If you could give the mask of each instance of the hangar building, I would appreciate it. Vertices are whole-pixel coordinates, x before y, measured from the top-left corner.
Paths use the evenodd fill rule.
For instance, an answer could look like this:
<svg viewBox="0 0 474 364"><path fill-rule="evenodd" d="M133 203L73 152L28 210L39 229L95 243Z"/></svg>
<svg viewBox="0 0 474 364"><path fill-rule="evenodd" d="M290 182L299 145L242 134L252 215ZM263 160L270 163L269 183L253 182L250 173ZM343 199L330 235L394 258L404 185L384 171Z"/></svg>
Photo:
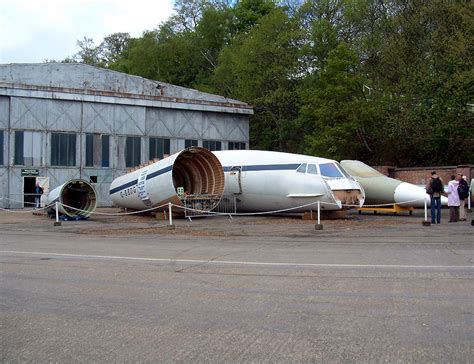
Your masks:
<svg viewBox="0 0 474 364"><path fill-rule="evenodd" d="M248 104L227 98L83 64L47 63L43 64L0 64L0 206L4 208L30 207L34 199L33 195L36 181L44 186L46 192L72 178L83 178L96 184L100 206L110 206L109 187L113 179L123 174L130 168L156 158L161 158L189 146L204 146L211 150L238 149L247 149L249 141L249 118L254 112Z"/></svg>

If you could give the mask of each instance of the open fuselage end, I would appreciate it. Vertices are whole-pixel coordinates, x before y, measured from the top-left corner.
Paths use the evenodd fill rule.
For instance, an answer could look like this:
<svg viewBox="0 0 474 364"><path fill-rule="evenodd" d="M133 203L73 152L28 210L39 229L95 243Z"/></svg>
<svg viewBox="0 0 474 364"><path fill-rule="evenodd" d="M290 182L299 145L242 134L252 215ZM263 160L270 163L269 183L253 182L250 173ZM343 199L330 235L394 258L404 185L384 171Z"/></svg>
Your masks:
<svg viewBox="0 0 474 364"><path fill-rule="evenodd" d="M82 179L72 179L54 189L47 195L45 200L47 205L51 205L54 210L56 204L54 203L58 202L58 213L73 219L81 219L88 218L95 210L97 203L97 194L95 189L92 184Z"/></svg>
<svg viewBox="0 0 474 364"><path fill-rule="evenodd" d="M112 183L110 189L110 196L115 206L137 210L153 210L170 202L176 205L183 206L184 196L198 196L203 199L208 198L207 208L212 209L218 204L224 190L224 174L222 166L218 160L209 150L198 147L191 147L164 159L139 168L115 179Z"/></svg>

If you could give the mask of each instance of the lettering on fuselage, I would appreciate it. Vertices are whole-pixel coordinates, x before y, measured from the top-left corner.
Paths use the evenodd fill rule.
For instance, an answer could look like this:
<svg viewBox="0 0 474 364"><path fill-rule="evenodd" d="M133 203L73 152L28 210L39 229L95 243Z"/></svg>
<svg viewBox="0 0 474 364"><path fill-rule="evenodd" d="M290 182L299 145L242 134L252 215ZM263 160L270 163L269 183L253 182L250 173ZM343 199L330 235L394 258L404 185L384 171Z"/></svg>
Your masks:
<svg viewBox="0 0 474 364"><path fill-rule="evenodd" d="M120 196L123 198L130 196L136 193L137 193L137 187L136 185L125 189L121 191L120 192Z"/></svg>
<svg viewBox="0 0 474 364"><path fill-rule="evenodd" d="M137 184L138 196L143 202L146 206L152 206L149 195L146 189L146 178L149 170L145 170L140 173Z"/></svg>

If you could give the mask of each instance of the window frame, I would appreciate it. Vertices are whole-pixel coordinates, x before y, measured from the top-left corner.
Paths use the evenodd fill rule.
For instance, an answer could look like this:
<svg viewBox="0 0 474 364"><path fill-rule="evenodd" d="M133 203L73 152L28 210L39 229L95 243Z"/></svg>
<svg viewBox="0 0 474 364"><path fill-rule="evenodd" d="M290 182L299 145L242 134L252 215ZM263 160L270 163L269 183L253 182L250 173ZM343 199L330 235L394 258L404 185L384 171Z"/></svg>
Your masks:
<svg viewBox="0 0 474 364"><path fill-rule="evenodd" d="M203 140L203 147L211 151L221 151L222 149L222 142L217 140ZM205 145L208 144L209 146L209 147ZM219 148L216 147L219 146Z"/></svg>
<svg viewBox="0 0 474 364"><path fill-rule="evenodd" d="M5 134L4 130L0 130L0 165L3 166L4 164L4 151L5 145L4 140L5 140L4 136Z"/></svg>
<svg viewBox="0 0 474 364"><path fill-rule="evenodd" d="M309 174L313 175L317 175L319 174L317 168L316 164L308 164L307 167L306 173ZM310 171L310 168L314 168L314 171Z"/></svg>
<svg viewBox="0 0 474 364"><path fill-rule="evenodd" d="M326 163L322 163L318 165L320 173L321 176L327 178L344 178L344 176L337 166L334 162L330 162ZM336 171L339 175L328 175L322 172L324 171L321 170L321 166L332 166L332 171Z"/></svg>
<svg viewBox="0 0 474 364"><path fill-rule="evenodd" d="M56 167L77 167L77 134L73 133L53 132L51 134L51 146L50 165ZM65 145L67 150L62 153L61 150ZM57 138L57 146L54 145ZM69 156L72 154L71 159ZM62 163L66 160L66 163ZM55 156L56 152L58 154ZM67 157L62 157L65 155Z"/></svg>
<svg viewBox="0 0 474 364"><path fill-rule="evenodd" d="M139 136L126 136L125 143L125 167L128 168L132 168L137 166L141 164L141 139L143 139ZM130 143L132 148L132 153L130 157L129 156L129 151ZM138 159L137 159L133 157L137 157L138 155ZM135 162L138 160L138 163ZM128 162L130 161L131 163Z"/></svg>
<svg viewBox="0 0 474 364"><path fill-rule="evenodd" d="M228 144L228 150L246 150L246 144L245 142L233 141L229 141ZM235 147L238 146L238 148Z"/></svg>
<svg viewBox="0 0 474 364"><path fill-rule="evenodd" d="M307 165L307 163L302 163L296 170L297 173L302 173L302 174L306 173Z"/></svg>
<svg viewBox="0 0 474 364"><path fill-rule="evenodd" d="M163 159L165 155L169 156L170 154L170 141L172 141L168 138L158 137L149 137L148 140L148 159L151 160L158 158L159 159ZM152 153L152 143L154 144L154 148L153 149L158 153Z"/></svg>
<svg viewBox="0 0 474 364"><path fill-rule="evenodd" d="M24 164L24 130L15 130L14 133L14 150L13 161L13 165L23 166ZM20 140L21 138L21 142L20 144Z"/></svg>
<svg viewBox="0 0 474 364"><path fill-rule="evenodd" d="M197 147L198 145L199 144L197 139L185 139L185 148L193 147Z"/></svg>
<svg viewBox="0 0 474 364"><path fill-rule="evenodd" d="M86 133L85 156L85 160L84 167L91 168L110 167L110 134ZM97 144L97 140L99 140L100 146L96 152L95 148ZM94 158L96 153L100 152L99 158Z"/></svg>

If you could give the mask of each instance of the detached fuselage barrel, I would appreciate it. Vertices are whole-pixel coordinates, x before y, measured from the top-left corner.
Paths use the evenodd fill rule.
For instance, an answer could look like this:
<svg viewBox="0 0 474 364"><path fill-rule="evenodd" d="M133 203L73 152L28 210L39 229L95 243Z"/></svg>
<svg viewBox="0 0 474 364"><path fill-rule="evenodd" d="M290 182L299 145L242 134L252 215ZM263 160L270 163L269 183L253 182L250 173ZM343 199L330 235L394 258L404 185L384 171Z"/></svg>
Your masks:
<svg viewBox="0 0 474 364"><path fill-rule="evenodd" d="M95 189L92 184L82 179L72 179L54 189L46 196L45 201L47 205L54 205L50 208L55 208L55 202L59 202L59 207L58 212L72 218L88 218L94 211L97 205L97 194Z"/></svg>
<svg viewBox="0 0 474 364"><path fill-rule="evenodd" d="M110 189L110 196L114 204L119 207L132 209L141 211L155 208L166 204L170 202L176 205L183 206L183 200L178 193L180 189L182 194L208 196L214 207L219 201L224 191L224 174L222 166L216 157L208 149L197 147L190 147L180 152L158 161L139 168L115 179L112 183Z"/></svg>

